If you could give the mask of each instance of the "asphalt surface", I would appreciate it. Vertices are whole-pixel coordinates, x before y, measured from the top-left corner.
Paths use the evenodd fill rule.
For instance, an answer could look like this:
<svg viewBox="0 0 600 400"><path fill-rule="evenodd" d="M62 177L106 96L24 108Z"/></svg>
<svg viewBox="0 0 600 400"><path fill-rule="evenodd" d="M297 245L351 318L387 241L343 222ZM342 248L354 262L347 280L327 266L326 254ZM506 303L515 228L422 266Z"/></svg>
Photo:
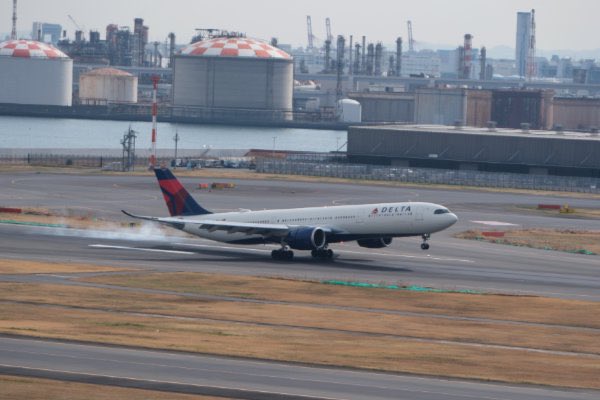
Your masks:
<svg viewBox="0 0 600 400"><path fill-rule="evenodd" d="M133 233L116 225L112 232L105 232L0 224L0 253L3 258L80 262L133 267L150 271L195 271L317 279L336 279L421 285L445 289L468 289L486 292L528 294L585 300L600 301L600 264L598 257L516 247L456 239L451 234L468 229L527 228L600 229L600 220L553 217L528 211L538 204L568 204L572 207L597 208L600 201L595 199L472 191L268 181L229 181L236 184L236 189L210 192L196 190L198 183L214 180L183 178L182 182L202 205L215 211L296 207L393 201L429 201L445 205L459 216L459 222L447 231L433 235L429 252L419 250L420 238L397 239L386 249L362 249L351 243L332 246L338 257L332 262L313 260L307 252L298 252L293 262L271 260L269 246L235 246L172 235L166 236L146 224ZM0 337L0 372L82 381L98 379L100 383L250 398L265 398L266 393L286 394L338 398L468 399L477 398L562 399L599 398L598 392L580 392L471 382L307 367L295 365L167 353ZM0 206L49 208L70 215L91 215L118 221L130 221L119 210L124 209L138 214L164 216L167 211L154 177L109 176L18 173L0 173ZM0 279L6 281L78 284L64 276L42 275L3 275Z"/></svg>
<svg viewBox="0 0 600 400"><path fill-rule="evenodd" d="M420 400L437 399L519 399L523 400L552 399L598 399L599 391L562 390L544 387L503 385L477 382L369 372L330 368L312 367L282 363L135 349L17 338L0 337L0 372L124 386L253 399L299 399L303 398L328 399L416 399Z"/></svg>

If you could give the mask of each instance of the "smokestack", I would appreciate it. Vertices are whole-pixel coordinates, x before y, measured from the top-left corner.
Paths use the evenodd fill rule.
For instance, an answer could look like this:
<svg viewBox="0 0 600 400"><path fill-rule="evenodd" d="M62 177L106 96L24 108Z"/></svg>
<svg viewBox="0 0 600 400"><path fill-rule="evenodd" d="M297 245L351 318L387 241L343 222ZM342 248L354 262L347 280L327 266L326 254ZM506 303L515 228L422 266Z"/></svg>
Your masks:
<svg viewBox="0 0 600 400"><path fill-rule="evenodd" d="M355 45L355 53L354 68L354 72L358 74L362 74L362 72L360 68L360 53L361 45L357 43Z"/></svg>
<svg viewBox="0 0 600 400"><path fill-rule="evenodd" d="M352 75L353 73L353 62L352 58L353 54L353 35L350 35L349 40L349 52L348 71L349 75Z"/></svg>
<svg viewBox="0 0 600 400"><path fill-rule="evenodd" d="M366 75L370 75L371 76L373 75L374 65L374 46L371 42L368 46L367 55L366 71Z"/></svg>
<svg viewBox="0 0 600 400"><path fill-rule="evenodd" d="M11 39L16 41L17 37L17 32L16 28L17 20L17 0L13 0L13 7L12 22Z"/></svg>
<svg viewBox="0 0 600 400"><path fill-rule="evenodd" d="M362 46L361 65L361 72L364 74L366 74L366 69L367 71L366 64L365 54L366 48L366 36L362 36Z"/></svg>
<svg viewBox="0 0 600 400"><path fill-rule="evenodd" d="M462 79L470 79L471 74L472 60L472 40L473 36L470 34L464 34L464 55L463 72Z"/></svg>
<svg viewBox="0 0 600 400"><path fill-rule="evenodd" d="M486 48L487 47L483 46L480 51L480 80L486 80L486 64L487 62L486 57L487 53Z"/></svg>
<svg viewBox="0 0 600 400"><path fill-rule="evenodd" d="M338 35L337 42L337 63L336 67L337 71L337 85L336 94L338 100L342 99L343 95L342 84L342 77L344 66L345 39L342 35Z"/></svg>
<svg viewBox="0 0 600 400"><path fill-rule="evenodd" d="M382 63L383 51L383 47L381 42L380 42L376 44L375 49L375 62L374 75L379 76L383 75L382 74L382 68L381 70Z"/></svg>
<svg viewBox="0 0 600 400"><path fill-rule="evenodd" d="M402 49L402 38L398 37L396 41L396 66L395 76L400 77L401 75L401 69Z"/></svg>
<svg viewBox="0 0 600 400"><path fill-rule="evenodd" d="M169 68L173 68L173 59L175 51L175 35L172 31L168 36L169 38L169 65L168 63Z"/></svg>
<svg viewBox="0 0 600 400"><path fill-rule="evenodd" d="M331 41L326 39L325 44L325 57L324 64L325 66L323 72L325 73L329 73L330 69L331 61Z"/></svg>

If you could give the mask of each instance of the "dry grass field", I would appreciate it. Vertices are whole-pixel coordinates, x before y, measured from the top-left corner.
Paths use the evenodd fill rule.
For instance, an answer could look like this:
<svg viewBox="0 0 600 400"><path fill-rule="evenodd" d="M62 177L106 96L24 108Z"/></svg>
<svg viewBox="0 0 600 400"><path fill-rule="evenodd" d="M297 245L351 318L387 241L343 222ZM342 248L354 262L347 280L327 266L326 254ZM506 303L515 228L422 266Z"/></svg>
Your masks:
<svg viewBox="0 0 600 400"><path fill-rule="evenodd" d="M125 388L68 382L52 380L0 375L0 400L46 400L50 399L71 400L113 400L117 399L138 400L217 400L213 397L197 396L146 390Z"/></svg>
<svg viewBox="0 0 600 400"><path fill-rule="evenodd" d="M553 230L549 229L526 229L522 230L506 230L503 237L487 237L483 235L482 231L476 230L472 230L456 234L455 237L466 239L479 240L483 240L494 243L528 247L542 249L589 254L589 253L600 254L600 231Z"/></svg>
<svg viewBox="0 0 600 400"><path fill-rule="evenodd" d="M31 336L68 339L207 353L422 374L575 387L600 388L600 303L545 298L447 293L416 293L407 291L333 286L320 283L282 279L191 273L145 273L94 276L84 281L113 285L115 289L43 284L0 283L0 332ZM137 291L136 288L162 289L171 293L157 294Z"/></svg>

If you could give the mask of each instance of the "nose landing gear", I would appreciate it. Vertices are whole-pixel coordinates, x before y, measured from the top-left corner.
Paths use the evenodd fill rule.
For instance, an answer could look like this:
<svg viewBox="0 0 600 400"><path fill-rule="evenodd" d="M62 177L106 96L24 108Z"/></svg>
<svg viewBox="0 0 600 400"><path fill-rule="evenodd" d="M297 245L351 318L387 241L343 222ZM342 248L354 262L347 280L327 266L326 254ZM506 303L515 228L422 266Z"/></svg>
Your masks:
<svg viewBox="0 0 600 400"><path fill-rule="evenodd" d="M422 236L423 242L421 245L421 249L424 250L428 250L430 246L429 245L427 242L430 238L430 234L423 234Z"/></svg>

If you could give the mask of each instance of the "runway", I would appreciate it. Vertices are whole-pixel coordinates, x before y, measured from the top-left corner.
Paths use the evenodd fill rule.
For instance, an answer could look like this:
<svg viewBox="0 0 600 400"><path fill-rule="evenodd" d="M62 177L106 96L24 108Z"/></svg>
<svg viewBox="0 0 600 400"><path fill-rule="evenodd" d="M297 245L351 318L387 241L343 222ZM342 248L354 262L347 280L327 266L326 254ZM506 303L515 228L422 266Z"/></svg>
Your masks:
<svg viewBox="0 0 600 400"><path fill-rule="evenodd" d="M185 271L287 277L316 280L334 279L432 287L443 289L464 289L495 293L538 295L600 302L600 277L598 257L499 245L452 238L454 232L487 226L530 227L573 229L600 229L600 220L553 217L526 212L524 207L534 207L539 203L568 204L572 207L597 207L598 199L553 197L471 191L269 181L237 181L235 190L204 192L192 189L207 179L187 179L181 179L201 205L214 210L281 208L410 200L429 201L443 204L459 215L459 222L450 229L432 237L430 250L425 252L419 249L420 238L397 239L385 249L364 249L350 243L331 246L339 256L332 262L313 260L307 252L298 252L293 262L271 260L269 246L234 246L178 236L166 236L144 225L137 233L119 228L106 232L0 224L0 253L4 259L22 259L132 267L149 271ZM266 398L267 392L276 398L333 398L474 399L585 399L598 398L598 393L418 377L407 375L393 375L176 353L5 337L0 337L0 372L196 393L214 394L248 398ZM88 214L117 221L130 221L119 210L124 209L138 214L162 216L168 213L154 178L149 176L127 176L40 174L27 173L9 174L0 173L0 206L51 208L73 215ZM0 281L23 282L47 282L72 285L84 285L69 278L78 274L41 275L0 275Z"/></svg>
<svg viewBox="0 0 600 400"><path fill-rule="evenodd" d="M251 399L438 399L466 400L476 399L515 399L528 400L567 399L571 400L598 399L598 391L563 390L531 386L502 385L477 382L380 373L333 368L314 367L273 362L125 348L6 337L0 337L0 373L18 373L22 375L118 385L123 386Z"/></svg>

